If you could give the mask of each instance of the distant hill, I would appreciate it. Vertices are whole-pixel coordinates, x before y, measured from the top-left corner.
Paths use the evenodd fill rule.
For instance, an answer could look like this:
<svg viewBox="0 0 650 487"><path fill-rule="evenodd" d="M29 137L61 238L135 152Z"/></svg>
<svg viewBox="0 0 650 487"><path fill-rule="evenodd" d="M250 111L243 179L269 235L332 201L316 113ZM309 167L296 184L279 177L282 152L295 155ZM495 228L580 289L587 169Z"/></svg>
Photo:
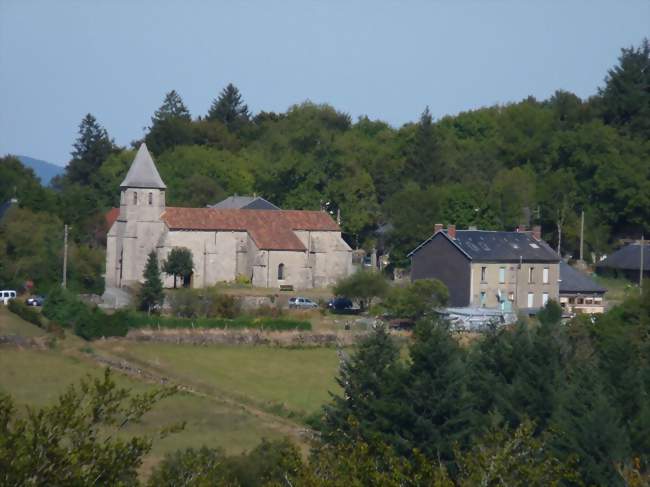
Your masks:
<svg viewBox="0 0 650 487"><path fill-rule="evenodd" d="M49 185L51 180L55 177L64 173L65 168L51 163L49 162L25 156L17 156L20 161L27 167L33 169L36 175L44 186Z"/></svg>

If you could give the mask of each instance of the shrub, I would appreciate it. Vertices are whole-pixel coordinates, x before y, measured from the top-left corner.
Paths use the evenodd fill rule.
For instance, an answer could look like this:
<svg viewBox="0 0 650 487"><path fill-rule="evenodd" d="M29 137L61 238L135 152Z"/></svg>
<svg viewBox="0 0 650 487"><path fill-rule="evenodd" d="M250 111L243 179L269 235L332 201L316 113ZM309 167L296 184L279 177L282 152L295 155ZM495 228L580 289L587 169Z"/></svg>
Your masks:
<svg viewBox="0 0 650 487"><path fill-rule="evenodd" d="M76 322L74 330L77 335L87 340L90 340L103 337L120 336L125 336L129 329L129 314L123 311L119 311L111 315L105 313L99 309L95 308L80 320Z"/></svg>
<svg viewBox="0 0 650 487"><path fill-rule="evenodd" d="M203 318L191 319L175 317L168 317L160 316L154 317L139 313L131 313L128 318L128 327L156 327L172 329L176 328L233 329L256 329L274 331L297 330L311 330L311 323L308 321L283 318L257 318L246 316L241 316L235 319L217 318Z"/></svg>
<svg viewBox="0 0 650 487"><path fill-rule="evenodd" d="M249 287L253 284L251 278L243 274L239 274L235 279L235 284L239 286L245 287Z"/></svg>
<svg viewBox="0 0 650 487"><path fill-rule="evenodd" d="M29 322L39 327L43 328L44 324L41 316L38 312L21 301L15 299L10 301L9 300L8 308L11 312L19 316L24 320Z"/></svg>
<svg viewBox="0 0 650 487"><path fill-rule="evenodd" d="M201 304L199 296L195 290L189 289L179 289L168 293L167 298L172 312L174 316L188 318L193 318L198 316L203 313L200 312Z"/></svg>
<svg viewBox="0 0 650 487"><path fill-rule="evenodd" d="M42 312L44 316L65 326L74 326L77 321L86 317L89 312L89 308L73 294L59 286L52 289L48 298L45 302Z"/></svg>

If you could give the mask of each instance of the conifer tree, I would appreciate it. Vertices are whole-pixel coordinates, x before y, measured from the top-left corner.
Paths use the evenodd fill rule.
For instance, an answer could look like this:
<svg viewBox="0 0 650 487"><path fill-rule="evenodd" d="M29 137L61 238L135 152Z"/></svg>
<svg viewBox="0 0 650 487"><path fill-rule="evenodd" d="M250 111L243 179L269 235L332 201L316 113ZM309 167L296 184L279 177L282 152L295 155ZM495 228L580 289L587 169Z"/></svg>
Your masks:
<svg viewBox="0 0 650 487"><path fill-rule="evenodd" d="M89 113L82 120L79 127L79 136L73 145L72 160L68 163L66 175L69 181L83 185L88 185L92 177L109 155L117 149L114 142L109 136L106 130L99 124L94 116Z"/></svg>
<svg viewBox="0 0 650 487"><path fill-rule="evenodd" d="M166 94L162 105L154 114L152 118L152 124L174 118L190 121L191 119L191 115L188 109L184 103L180 95L174 90L173 90Z"/></svg>
<svg viewBox="0 0 650 487"><path fill-rule="evenodd" d="M238 129L250 120L250 115L247 105L243 103L242 97L238 89L230 82L215 101L214 100L207 115L207 119L212 120L217 120L223 123L229 130L233 131Z"/></svg>
<svg viewBox="0 0 650 487"><path fill-rule="evenodd" d="M368 439L378 435L384 436L388 439L392 427L387 415L397 408L400 400L399 395L395 393L395 386L400 383L399 376L402 370L399 360L399 350L384 327L378 327L370 336L360 343L357 350L351 358L343 358L337 380L343 392L340 396L334 396L332 404L325 407L325 413L321 427L321 431L326 441L333 443L346 443L350 437L350 428L354 427L356 435Z"/></svg>
<svg viewBox="0 0 650 487"><path fill-rule="evenodd" d="M163 285L161 280L157 257L155 251L151 251L148 256L148 258L143 275L145 279L139 294L139 305L140 309L149 312L157 305L162 305L164 300Z"/></svg>

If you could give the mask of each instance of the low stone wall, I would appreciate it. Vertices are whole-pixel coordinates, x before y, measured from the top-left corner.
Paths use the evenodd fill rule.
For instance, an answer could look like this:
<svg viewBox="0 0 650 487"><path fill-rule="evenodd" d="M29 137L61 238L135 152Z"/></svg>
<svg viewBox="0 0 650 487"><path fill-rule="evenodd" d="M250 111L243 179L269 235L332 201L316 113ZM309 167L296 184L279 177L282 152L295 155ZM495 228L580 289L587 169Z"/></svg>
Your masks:
<svg viewBox="0 0 650 487"><path fill-rule="evenodd" d="M155 342L197 345L213 345L217 344L238 345L264 345L284 347L320 347L324 346L343 347L354 345L360 339L368 335L368 332L315 332L283 331L279 332L252 330L192 329L158 330L146 329L130 330L125 339L143 342Z"/></svg>

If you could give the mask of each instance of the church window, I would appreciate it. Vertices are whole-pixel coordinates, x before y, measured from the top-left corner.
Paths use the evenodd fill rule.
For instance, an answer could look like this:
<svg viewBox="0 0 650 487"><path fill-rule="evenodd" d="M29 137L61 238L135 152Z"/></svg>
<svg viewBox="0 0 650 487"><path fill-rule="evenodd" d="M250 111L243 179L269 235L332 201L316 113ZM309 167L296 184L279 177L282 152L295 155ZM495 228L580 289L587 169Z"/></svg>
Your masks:
<svg viewBox="0 0 650 487"><path fill-rule="evenodd" d="M277 278L279 280L284 280L284 267L285 267L283 263L282 263L278 265L278 269Z"/></svg>
<svg viewBox="0 0 650 487"><path fill-rule="evenodd" d="M138 204L138 201L137 192L134 191L133 196L133 204L136 205Z"/></svg>
<svg viewBox="0 0 650 487"><path fill-rule="evenodd" d="M148 203L150 206L153 205L153 194L154 193L150 192L148 194Z"/></svg>

